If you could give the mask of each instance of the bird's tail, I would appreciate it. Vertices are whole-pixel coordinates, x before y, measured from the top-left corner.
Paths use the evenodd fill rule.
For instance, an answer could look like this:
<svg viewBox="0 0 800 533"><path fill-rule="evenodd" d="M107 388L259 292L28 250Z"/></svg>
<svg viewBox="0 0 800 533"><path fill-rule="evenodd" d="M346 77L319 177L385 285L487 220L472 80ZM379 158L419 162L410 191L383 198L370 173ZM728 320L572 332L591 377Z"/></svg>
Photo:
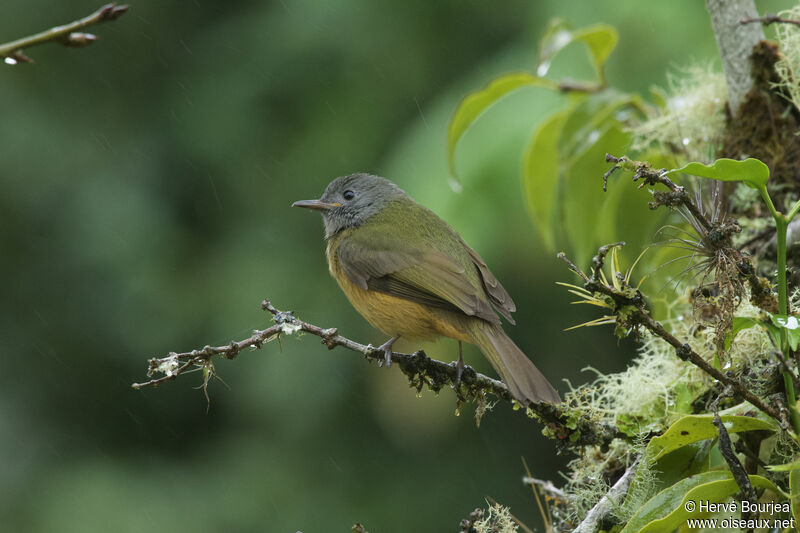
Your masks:
<svg viewBox="0 0 800 533"><path fill-rule="evenodd" d="M525 405L534 402L560 403L560 398L556 390L530 360L505 333L500 325L491 324L482 320L471 320L469 330L473 343L478 346L508 387L513 397Z"/></svg>

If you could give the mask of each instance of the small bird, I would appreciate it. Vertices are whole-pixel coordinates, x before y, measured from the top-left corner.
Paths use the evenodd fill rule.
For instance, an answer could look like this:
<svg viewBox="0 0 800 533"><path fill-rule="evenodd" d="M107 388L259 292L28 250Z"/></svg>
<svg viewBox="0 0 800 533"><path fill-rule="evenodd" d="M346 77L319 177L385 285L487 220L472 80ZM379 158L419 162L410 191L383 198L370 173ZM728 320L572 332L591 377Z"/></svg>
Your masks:
<svg viewBox="0 0 800 533"><path fill-rule="evenodd" d="M391 363L392 344L400 337L413 340L430 340L443 336L459 340L459 376L462 369L461 342L476 344L507 385L513 397L524 405L534 402L560 403L559 394L527 357L504 332L498 312L514 325L511 313L517 309L514 302L477 252L467 245L459 234L433 212L419 204L388 179L357 172L331 181L320 199L294 202L293 206L319 210L323 216L329 270L355 309L371 324L391 337L380 349L385 352L387 365Z"/></svg>

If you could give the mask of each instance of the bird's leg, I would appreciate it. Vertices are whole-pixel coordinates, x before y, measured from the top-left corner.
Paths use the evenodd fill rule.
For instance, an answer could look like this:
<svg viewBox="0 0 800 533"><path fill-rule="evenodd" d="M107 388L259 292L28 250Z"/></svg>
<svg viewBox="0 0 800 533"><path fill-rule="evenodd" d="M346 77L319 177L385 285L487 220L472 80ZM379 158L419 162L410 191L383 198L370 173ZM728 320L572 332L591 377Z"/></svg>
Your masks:
<svg viewBox="0 0 800 533"><path fill-rule="evenodd" d="M387 367L391 366L392 345L400 336L396 336L391 338L382 345L377 348L383 351L385 355L385 364Z"/></svg>
<svg viewBox="0 0 800 533"><path fill-rule="evenodd" d="M460 385L460 382L465 366L463 358L462 346L462 342L458 340L459 354L459 358L456 366L457 370L457 375L455 384L455 388L458 389Z"/></svg>

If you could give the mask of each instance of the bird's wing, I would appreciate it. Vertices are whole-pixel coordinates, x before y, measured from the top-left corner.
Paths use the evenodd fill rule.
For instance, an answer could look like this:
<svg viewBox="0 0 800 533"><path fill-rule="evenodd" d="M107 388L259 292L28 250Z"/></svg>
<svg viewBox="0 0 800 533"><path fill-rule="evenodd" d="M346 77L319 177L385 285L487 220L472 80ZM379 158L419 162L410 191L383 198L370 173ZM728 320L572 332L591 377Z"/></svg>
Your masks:
<svg viewBox="0 0 800 533"><path fill-rule="evenodd" d="M473 283L463 267L455 260L440 250L418 248L405 241L392 239L384 234L380 242L367 244L352 235L341 242L336 252L343 271L352 282L363 289L378 291L419 303L460 312L483 319L493 323L500 323L499 318L488 301L483 287Z"/></svg>
<svg viewBox="0 0 800 533"><path fill-rule="evenodd" d="M512 298L489 269L486 263L478 253L465 243L462 238L462 243L479 272L482 280L484 289L489 297L491 302L495 307L511 324L516 324L511 313L516 311L516 306Z"/></svg>

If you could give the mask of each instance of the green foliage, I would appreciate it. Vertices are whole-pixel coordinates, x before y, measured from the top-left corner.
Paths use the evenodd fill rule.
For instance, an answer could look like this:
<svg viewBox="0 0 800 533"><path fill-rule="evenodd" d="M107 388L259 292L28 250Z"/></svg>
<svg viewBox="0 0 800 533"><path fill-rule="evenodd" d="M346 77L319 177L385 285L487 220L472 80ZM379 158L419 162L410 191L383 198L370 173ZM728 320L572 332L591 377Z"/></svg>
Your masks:
<svg viewBox="0 0 800 533"><path fill-rule="evenodd" d="M678 169L669 170L666 175L672 175L680 173L690 174L695 176L723 181L740 181L752 188L759 190L766 187L769 176L769 168L761 160L749 158L742 161L738 161L726 158L717 159L711 166L696 162L691 162Z"/></svg>
<svg viewBox="0 0 800 533"><path fill-rule="evenodd" d="M447 154L451 174L455 177L455 149L461 137L478 116L503 96L523 86L543 87L552 89L557 87L554 82L541 77L522 72L504 75L491 81L485 88L474 92L466 96L461 102L452 117L448 127L447 140Z"/></svg>
<svg viewBox="0 0 800 533"><path fill-rule="evenodd" d="M612 26L605 24L597 24L576 30L572 30L568 22L562 19L554 19L549 24L540 41L539 64L536 72L542 76L546 74L555 55L573 42L582 42L586 44L588 56L600 83L605 84L604 66L607 59L618 43L619 38L617 30Z"/></svg>
<svg viewBox="0 0 800 533"><path fill-rule="evenodd" d="M713 415L692 415L683 417L677 421L665 432L660 436L653 438L648 445L647 452L652 459L656 460L673 451L689 444L708 439L716 438L718 431L713 422ZM779 429L776 422L749 416L719 414L729 434L746 431L764 430L773 432Z"/></svg>
<svg viewBox="0 0 800 533"><path fill-rule="evenodd" d="M559 181L560 161L558 148L560 135L567 117L570 115L570 110L564 110L553 114L542 122L537 128L525 153L522 166L523 182L527 197L527 205L545 244L549 250L555 249L555 242L554 229L556 206L554 200L556 196Z"/></svg>
<svg viewBox="0 0 800 533"><path fill-rule="evenodd" d="M699 507L694 511L687 510L687 501L696 505L701 501L721 503L741 490L729 471L720 470L707 472L687 477L660 492L644 505L630 520L621 533L656 533L672 531L684 524L688 518L695 518L708 515L699 511ZM749 478L754 487L767 489L778 495L786 496L773 482L759 475L750 475Z"/></svg>

